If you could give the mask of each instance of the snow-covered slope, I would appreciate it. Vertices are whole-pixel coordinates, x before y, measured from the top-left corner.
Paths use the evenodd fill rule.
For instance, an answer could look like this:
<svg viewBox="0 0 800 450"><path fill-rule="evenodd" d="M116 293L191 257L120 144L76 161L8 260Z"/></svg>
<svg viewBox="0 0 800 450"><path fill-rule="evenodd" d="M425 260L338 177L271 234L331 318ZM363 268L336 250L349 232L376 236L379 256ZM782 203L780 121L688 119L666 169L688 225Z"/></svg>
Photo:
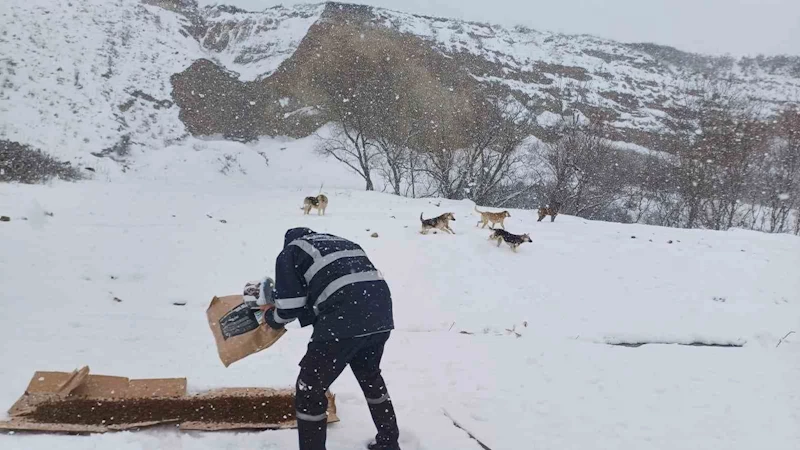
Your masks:
<svg viewBox="0 0 800 450"><path fill-rule="evenodd" d="M795 64L773 73L754 64L743 67L742 61L729 61L719 67L710 67L715 60L709 57L704 73L697 73L697 66L679 65L659 60L652 54L641 49L649 47L630 45L586 35L567 35L524 28L509 29L489 24L439 19L386 10L374 9L377 20L390 27L428 39L443 52L452 55L464 54L479 58L482 63L470 68L474 76L483 82L503 85L527 98L527 106L555 112L573 107L588 115L598 108L610 115L612 124L617 127L656 133L668 132L670 116L665 110L680 106L692 82L701 80L705 77L730 80L735 87L746 89L748 97L766 102L767 109L775 108L787 101L800 102L800 58Z"/></svg>
<svg viewBox="0 0 800 450"><path fill-rule="evenodd" d="M800 331L800 238L740 231L715 232L605 223L561 216L554 222L537 222L533 211L510 211L509 232L529 232L534 240L515 253L487 242L488 231L476 228L472 202L414 200L359 190L360 180L313 156L310 141L264 141L250 145L189 139L187 143L142 156L142 168L125 182L94 181L46 186L0 185L0 213L12 219L0 225L0 343L0 409L12 405L35 369L68 370L87 363L94 373L146 377L188 376L191 390L224 386L292 386L310 331L293 326L277 346L225 368L220 364L204 314L210 296L239 292L245 282L271 272L286 228L302 225L358 240L386 276L393 292L397 328L388 347L383 368L399 413L403 450L464 450L480 448L444 416L443 409L494 450L541 449L610 449L621 450L701 448L794 450L800 440L800 340L793 334L776 348L779 339L792 330ZM295 449L295 431L183 434L168 428L94 436L0 435L2 449L86 448ZM373 433L366 406L353 376L346 372L333 387L342 421L330 428L329 450L360 449ZM419 235L419 212L428 216L454 211L456 235ZM321 189L332 199L326 216L302 216L301 199ZM740 348L646 345L631 349L606 343L670 342L744 345Z"/></svg>
<svg viewBox="0 0 800 450"><path fill-rule="evenodd" d="M61 158L94 160L89 154L111 148L129 135L134 151L140 147L155 148L186 134L171 99L170 74L182 70L202 53L196 40L180 32L186 24L182 16L159 7L143 4L135 0L73 0L69 1L28 0L5 3L0 39L0 134L3 138L33 145Z"/></svg>
<svg viewBox="0 0 800 450"><path fill-rule="evenodd" d="M202 16L205 23L205 29L201 41L214 60L225 68L237 72L241 80L248 81L266 77L272 74L284 60L292 55L311 25L317 21L325 8L324 4L300 5L289 8L278 6L259 12L251 12L224 7L210 8L203 10Z"/></svg>

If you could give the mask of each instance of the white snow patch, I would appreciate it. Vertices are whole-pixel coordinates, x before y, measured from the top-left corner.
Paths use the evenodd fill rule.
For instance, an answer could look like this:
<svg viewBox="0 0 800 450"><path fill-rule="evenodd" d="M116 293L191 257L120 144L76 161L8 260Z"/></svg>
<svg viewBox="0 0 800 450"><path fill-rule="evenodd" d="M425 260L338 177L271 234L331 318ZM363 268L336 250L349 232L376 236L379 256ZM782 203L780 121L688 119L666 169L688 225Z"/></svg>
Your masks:
<svg viewBox="0 0 800 450"><path fill-rule="evenodd" d="M556 114L549 111L545 111L538 115L536 119L539 126L546 127L552 127L557 125L563 121L562 116Z"/></svg>

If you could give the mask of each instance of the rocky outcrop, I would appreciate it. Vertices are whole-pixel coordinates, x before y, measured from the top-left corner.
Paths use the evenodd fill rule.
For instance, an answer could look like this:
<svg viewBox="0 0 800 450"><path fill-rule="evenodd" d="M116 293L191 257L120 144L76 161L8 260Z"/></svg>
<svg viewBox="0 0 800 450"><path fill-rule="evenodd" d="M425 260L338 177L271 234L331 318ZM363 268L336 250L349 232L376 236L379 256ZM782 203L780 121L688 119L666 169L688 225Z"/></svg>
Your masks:
<svg viewBox="0 0 800 450"><path fill-rule="evenodd" d="M320 106L325 100L318 83L335 70L348 74L350 83L361 83L356 71L342 71L343 64L359 65L359 59L379 48L393 47L398 76L416 77L447 91L513 98L534 115L570 115L574 113L612 124L609 138L655 148L674 131L675 119L693 81L717 77L747 90L752 99L762 102L767 110L776 110L787 102L800 102L800 64L795 58L785 57L735 60L731 58L694 55L667 47L648 44L623 44L587 36L569 36L535 31L521 27L511 30L492 25L412 15L361 5L329 3L288 9L280 7L257 13L222 7L202 9L206 30L199 42L217 58L196 63L173 78L174 97L189 131L196 134L221 134L239 139L260 134L306 135L328 120ZM298 35L279 42L256 38L281 29L282 24L301 24L314 20L295 46L286 43ZM262 63L279 53L285 56L278 65Z"/></svg>

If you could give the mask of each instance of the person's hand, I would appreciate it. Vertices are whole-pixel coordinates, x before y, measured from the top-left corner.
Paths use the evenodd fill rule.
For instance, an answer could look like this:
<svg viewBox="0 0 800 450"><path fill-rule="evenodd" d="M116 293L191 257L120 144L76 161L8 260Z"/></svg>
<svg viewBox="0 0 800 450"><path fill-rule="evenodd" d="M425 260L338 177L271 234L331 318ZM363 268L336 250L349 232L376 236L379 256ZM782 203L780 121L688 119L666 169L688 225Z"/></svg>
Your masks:
<svg viewBox="0 0 800 450"><path fill-rule="evenodd" d="M265 313L270 310L275 308L275 305L273 304L268 304L266 305L259 305L259 309L263 312Z"/></svg>

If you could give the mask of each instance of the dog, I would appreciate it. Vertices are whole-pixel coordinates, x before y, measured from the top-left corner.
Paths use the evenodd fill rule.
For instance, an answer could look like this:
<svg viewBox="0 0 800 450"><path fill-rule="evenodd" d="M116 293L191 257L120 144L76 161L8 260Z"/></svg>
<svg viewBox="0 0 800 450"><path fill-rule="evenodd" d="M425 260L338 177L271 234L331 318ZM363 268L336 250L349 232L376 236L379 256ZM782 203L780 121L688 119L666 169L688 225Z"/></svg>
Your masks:
<svg viewBox="0 0 800 450"><path fill-rule="evenodd" d="M498 248L502 242L506 242L514 252L517 252L517 248L523 243L528 242L532 242L529 234L517 235L508 232L502 229L494 229L489 238L489 240L496 240Z"/></svg>
<svg viewBox="0 0 800 450"><path fill-rule="evenodd" d="M475 205L475 211L479 213L481 217L476 226L480 225L482 224L481 228L485 228L487 224L491 222L490 229L494 229L495 225L498 224L505 230L504 223L505 218L511 217L510 213L506 210L500 212L496 212L480 211Z"/></svg>
<svg viewBox="0 0 800 450"><path fill-rule="evenodd" d="M300 208L304 210L304 215L308 215L312 209L316 208L318 211L318 215L325 215L325 211L328 205L328 198L323 194L319 194L318 196L314 197L309 196L304 199L304 203L302 208Z"/></svg>
<svg viewBox="0 0 800 450"><path fill-rule="evenodd" d="M434 229L438 229L452 234L456 234L449 226L449 222L456 220L453 213L448 212L439 216L435 218L427 219L423 219L422 212L420 215L420 220L422 228L420 232L422 234L427 234L430 230Z"/></svg>
<svg viewBox="0 0 800 450"><path fill-rule="evenodd" d="M560 202L554 202L552 206L546 206L538 208L538 214L539 218L538 218L537 222L541 222L546 216L551 215L551 222L554 222L560 210L561 204Z"/></svg>

